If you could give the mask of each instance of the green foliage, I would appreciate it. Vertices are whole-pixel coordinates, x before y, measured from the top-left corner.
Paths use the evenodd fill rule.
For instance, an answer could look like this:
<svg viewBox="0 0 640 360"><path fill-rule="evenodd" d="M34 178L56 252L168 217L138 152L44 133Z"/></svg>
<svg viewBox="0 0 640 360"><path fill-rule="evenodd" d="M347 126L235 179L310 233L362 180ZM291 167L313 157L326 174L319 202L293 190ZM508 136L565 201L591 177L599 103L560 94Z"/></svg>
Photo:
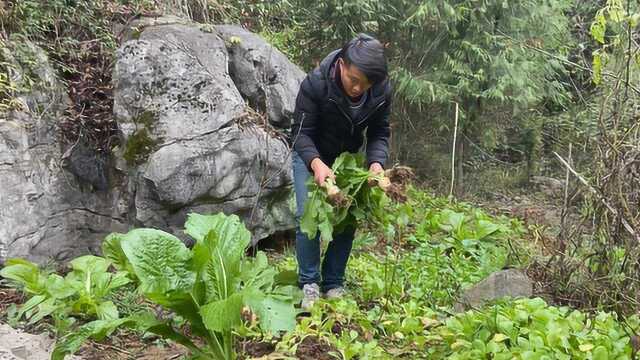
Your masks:
<svg viewBox="0 0 640 360"><path fill-rule="evenodd" d="M185 226L185 232L196 240L193 250L189 250L177 237L163 231L152 229L136 229L124 234L113 234L108 237L105 246L107 256L116 260L117 267L132 270L139 282L139 290L145 298L173 312L187 321L191 334L204 339L204 345L196 345L168 320L157 319L151 314L139 314L111 322L95 322L86 324L77 332L66 337L56 347L56 354L62 355L74 352L88 337L103 336L119 326L126 326L153 333L186 346L196 358L232 359L236 357L233 345L234 331L242 325L242 313L245 306L258 316L261 329L273 334L294 328L296 312L292 303L299 298L296 288L280 281L286 277L270 267L264 253L258 253L255 259L246 259L244 254L252 236L237 216L190 214Z"/></svg>
<svg viewBox="0 0 640 360"><path fill-rule="evenodd" d="M385 217L385 206L390 202L381 188L368 186L367 182L372 178L371 174L364 168L365 162L363 155L344 152L336 159L332 167L333 172L336 176L335 183L339 192L340 199L337 204L331 198L326 189L319 186L310 178L307 182L307 186L310 191L300 223L301 229L310 239L314 239L319 230L322 239L329 241L333 240L333 232L339 232L350 227L355 227L358 221L366 219L371 222L382 221Z"/></svg>
<svg viewBox="0 0 640 360"><path fill-rule="evenodd" d="M109 11L109 2L94 0L67 1L63 0L42 1L34 0L22 0L18 1L10 1L11 5L10 10L4 16L3 21L6 30L11 34L19 33L47 48L51 54L59 55L58 59L69 58L74 58L82 55L82 42L88 40L97 40L101 45L111 49L115 48L116 43L110 27L113 15Z"/></svg>
<svg viewBox="0 0 640 360"><path fill-rule="evenodd" d="M24 317L32 324L48 316L52 317L58 333L63 333L74 320L69 317L76 316L86 319L98 318L104 320L110 320L119 318L119 312L113 302L107 299L107 295L130 282L125 272L111 273L107 271L110 264L109 260L99 257L88 255L74 259L70 264L72 270L65 277L45 271L39 269L37 265L22 259L10 259L0 272L0 276L9 280L29 296L29 300L18 308L17 319Z"/></svg>
<svg viewBox="0 0 640 360"><path fill-rule="evenodd" d="M560 308L548 305L540 298L501 302L495 305L457 315L447 320L444 326L437 331L444 341L444 345L439 348L433 358L445 358L454 360L487 358L498 359L615 359L631 359L633 353L629 333L637 331L639 323L637 317L633 317L621 324L614 314L601 312L593 318L581 312L564 307Z"/></svg>
<svg viewBox="0 0 640 360"><path fill-rule="evenodd" d="M589 185L591 192L578 203L582 222L594 219L593 227L572 234L562 255L543 260L550 264L547 271L555 285L553 289L566 298L568 304L617 311L622 314L637 313L640 302L627 294L637 294L640 289L638 263L640 256L637 245L639 203L637 178L638 166L629 160L640 155L640 135L637 109L640 102L640 91L637 86L640 75L640 62L636 55L640 49L636 40L640 6L635 2L609 0L601 3L592 18L590 33L594 46L592 79L595 85L594 94L583 111L592 121L592 136L587 143L590 157L574 166Z"/></svg>
<svg viewBox="0 0 640 360"><path fill-rule="evenodd" d="M362 254L354 264L354 275L360 278L360 287L363 299L370 301L386 296L407 296L424 306L451 306L460 291L480 281L492 272L507 266L525 262L526 258L518 259L510 258L510 239L520 237L523 231L519 223L503 217L492 217L466 203L451 204L445 199L432 197L420 191L412 190L409 197L409 201L405 206L412 209L407 222L414 225L412 231L404 234L404 240L411 251L402 255L396 264L388 264L373 254ZM392 267L396 268L396 278L389 284ZM377 261L379 265L372 265Z"/></svg>
<svg viewBox="0 0 640 360"><path fill-rule="evenodd" d="M408 192L408 202L388 209L395 221L393 228L396 236L384 238L376 231L371 235L362 234L350 259L347 274L347 287L353 296L335 301L324 302L313 310L310 318L301 319L293 332L287 333L276 350L292 354L305 336L315 336L335 346L338 354L345 358L383 359L393 356L403 356L407 358L433 358L427 350L440 341L434 330L450 312L461 291L485 278L489 274L506 266L517 266L527 262L526 252L517 244L523 232L522 225L517 221L504 217L491 216L467 203L452 203L447 199L434 197L424 192L413 189ZM512 256L511 246L517 249L519 258ZM372 240L378 242L375 246L371 245Z"/></svg>

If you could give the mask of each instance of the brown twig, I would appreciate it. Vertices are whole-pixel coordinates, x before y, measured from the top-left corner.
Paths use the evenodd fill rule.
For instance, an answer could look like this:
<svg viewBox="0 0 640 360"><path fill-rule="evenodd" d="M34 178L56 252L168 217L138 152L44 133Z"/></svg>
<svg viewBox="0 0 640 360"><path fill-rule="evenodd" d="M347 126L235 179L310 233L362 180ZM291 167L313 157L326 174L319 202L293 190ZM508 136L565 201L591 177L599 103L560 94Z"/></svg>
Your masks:
<svg viewBox="0 0 640 360"><path fill-rule="evenodd" d="M635 229L631 226L627 220L620 216L619 212L611 205L605 197L585 180L584 177L574 170L569 163L558 154L555 151L554 154L565 167L584 185L588 188L590 192L594 194L603 205L615 216L619 217L625 229L631 235L635 238L640 242L640 238L639 238Z"/></svg>

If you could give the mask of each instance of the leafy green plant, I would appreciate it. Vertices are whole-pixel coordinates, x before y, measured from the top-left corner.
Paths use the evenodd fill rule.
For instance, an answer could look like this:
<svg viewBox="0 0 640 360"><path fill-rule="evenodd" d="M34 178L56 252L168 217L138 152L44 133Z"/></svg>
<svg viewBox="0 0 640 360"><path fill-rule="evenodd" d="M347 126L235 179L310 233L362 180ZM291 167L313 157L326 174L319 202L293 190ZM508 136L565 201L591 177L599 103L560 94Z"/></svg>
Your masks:
<svg viewBox="0 0 640 360"><path fill-rule="evenodd" d="M125 272L112 273L108 271L111 261L97 256L87 255L75 259L70 262L72 271L64 277L39 268L36 264L22 259L10 259L0 272L0 276L8 279L28 295L29 299L26 303L19 307L16 315L18 319L25 317L30 325L48 316L52 317L59 333L70 325L70 316L77 316L87 319L113 320L119 317L118 311L114 303L106 298L112 291L130 282Z"/></svg>
<svg viewBox="0 0 640 360"><path fill-rule="evenodd" d="M625 323L619 322L615 314L600 312L591 317L579 311L563 307L548 306L541 298L507 301L475 311L469 311L451 318L437 331L443 340L444 344L433 357L456 360L488 358L497 359L586 359L632 359L633 350L630 341L630 334L638 329L638 316L631 317Z"/></svg>
<svg viewBox="0 0 640 360"><path fill-rule="evenodd" d="M245 251L250 242L251 235L237 216L190 214L185 226L185 232L197 241L191 251L174 235L156 229L136 229L124 234L110 234L105 247L110 258L117 258L118 267L131 268L139 283L139 291L144 297L183 318L189 324L189 333L201 339L202 345L191 340L182 329L174 328L171 320L161 319L150 313L137 314L124 319L91 322L81 327L79 331L66 337L55 346L54 359L61 359L66 354L75 352L88 337L100 338L106 336L121 325L153 333L186 346L196 359L234 359L236 355L233 347L234 331L242 325L242 313L251 312L257 317L260 327L265 331L273 333L294 328L296 312L293 305L299 297L299 290L284 280L292 278L287 272L279 272L269 265L265 255L261 252L253 259L245 259Z"/></svg>
<svg viewBox="0 0 640 360"><path fill-rule="evenodd" d="M313 239L319 231L323 240L332 241L334 231L339 232L349 227L356 225L357 221L366 219L371 222L375 222L385 218L385 207L390 201L380 186L373 187L366 185L372 178L371 174L364 168L364 156L360 154L355 154L344 152L335 161L332 168L336 178L334 183L330 183L324 187L318 186L311 177L307 183L310 193L300 223L301 230ZM373 180L381 180L385 177L381 175Z"/></svg>

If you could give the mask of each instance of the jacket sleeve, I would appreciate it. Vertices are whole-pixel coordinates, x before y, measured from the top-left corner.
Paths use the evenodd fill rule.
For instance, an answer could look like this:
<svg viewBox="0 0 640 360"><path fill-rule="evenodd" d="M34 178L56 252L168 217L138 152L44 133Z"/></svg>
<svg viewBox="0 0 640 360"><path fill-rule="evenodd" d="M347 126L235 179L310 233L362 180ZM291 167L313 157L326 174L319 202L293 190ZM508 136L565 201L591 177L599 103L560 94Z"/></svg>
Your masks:
<svg viewBox="0 0 640 360"><path fill-rule="evenodd" d="M313 158L321 157L314 142L315 135L318 130L317 129L320 107L317 99L317 95L312 85L311 73L303 80L297 95L291 134L294 149L306 164L308 169Z"/></svg>
<svg viewBox="0 0 640 360"><path fill-rule="evenodd" d="M390 123L391 100L389 96L386 100L384 107L379 110L379 114L372 119L373 121L368 125L366 134L367 138L366 154L367 158L367 162L369 166L376 161L384 168L388 158L389 150Z"/></svg>

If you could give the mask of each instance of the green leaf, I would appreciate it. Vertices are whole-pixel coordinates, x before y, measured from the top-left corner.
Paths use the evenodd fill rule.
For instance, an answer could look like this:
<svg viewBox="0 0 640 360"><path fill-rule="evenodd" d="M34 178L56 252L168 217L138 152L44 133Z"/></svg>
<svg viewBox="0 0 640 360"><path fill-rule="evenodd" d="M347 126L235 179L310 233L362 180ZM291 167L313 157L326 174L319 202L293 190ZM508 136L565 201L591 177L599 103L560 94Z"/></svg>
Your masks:
<svg viewBox="0 0 640 360"><path fill-rule="evenodd" d="M118 270L128 272L131 276L135 276L134 270L126 256L123 251L121 245L122 240L125 235L118 233L112 233L106 237L102 244L102 248L103 256L110 260L115 268Z"/></svg>
<svg viewBox="0 0 640 360"><path fill-rule="evenodd" d="M242 264L242 269L240 273L241 278L245 287L251 287L266 290L270 290L274 284L274 279L277 274L277 270L269 265L267 257L264 252L259 251L254 259L251 260L247 259Z"/></svg>
<svg viewBox="0 0 640 360"><path fill-rule="evenodd" d="M594 345L590 343L586 343L588 344L583 344L579 345L579 350L585 352L591 351L594 347Z"/></svg>
<svg viewBox="0 0 640 360"><path fill-rule="evenodd" d="M500 227L496 224L490 221L486 220L479 220L476 227L476 236L478 240L481 240L490 235L493 234L498 231Z"/></svg>
<svg viewBox="0 0 640 360"><path fill-rule="evenodd" d="M297 285L298 280L298 276L297 271L293 270L284 270L277 274L274 278L274 284L277 285Z"/></svg>
<svg viewBox="0 0 640 360"><path fill-rule="evenodd" d="M320 206L315 198L319 195L311 195L308 199L302 216L300 220L300 228L303 233L311 240L315 239L318 231L318 224L316 218L319 213L318 207Z"/></svg>
<svg viewBox="0 0 640 360"><path fill-rule="evenodd" d="M206 303L216 300L224 299L234 292L234 287L240 272L240 263L251 240L251 234L236 215L228 216L221 213L214 215L208 215L190 214L184 230L197 241L193 251L194 255L193 263L198 275L198 283L204 280L204 287L206 291L205 298L198 300ZM200 296L202 286L198 285L197 289Z"/></svg>
<svg viewBox="0 0 640 360"><path fill-rule="evenodd" d="M120 271L109 275L111 276L110 277L108 285L107 283L106 292L108 293L131 282L131 280L129 276L129 273L125 271Z"/></svg>
<svg viewBox="0 0 640 360"><path fill-rule="evenodd" d="M605 43L606 19L602 11L597 12L595 20L592 24L590 28L590 32L593 38L600 43L603 44Z"/></svg>
<svg viewBox="0 0 640 360"><path fill-rule="evenodd" d="M5 267L0 270L0 276L11 280L18 285L23 287L25 292L32 294L40 294L44 292L45 288L45 282L43 276L47 274L41 274L41 272L37 265L26 260L20 259L8 259L5 264Z"/></svg>
<svg viewBox="0 0 640 360"><path fill-rule="evenodd" d="M154 314L147 312L141 312L130 317L134 328L140 332L149 332L183 345L186 347L195 355L201 354L201 350L187 337L182 334L175 331L169 321L161 320L157 319Z"/></svg>
<svg viewBox="0 0 640 360"><path fill-rule="evenodd" d="M332 241L333 239L333 226L328 218L321 221L318 224L318 229L320 232L321 238L326 241Z"/></svg>
<svg viewBox="0 0 640 360"><path fill-rule="evenodd" d="M99 319L104 320L114 320L119 318L119 313L117 308L115 304L111 301L106 301L99 304L96 309L96 314Z"/></svg>
<svg viewBox="0 0 640 360"><path fill-rule="evenodd" d="M180 240L174 236L163 231L152 229L135 229L123 236L121 243L122 249L133 268L141 284L140 288L143 293L153 301L163 304L171 303L171 298L175 296L180 298L194 286L195 274L191 269L190 261L192 254Z"/></svg>
<svg viewBox="0 0 640 360"><path fill-rule="evenodd" d="M273 334L276 334L280 331L292 331L296 325L296 317L297 313L291 301L286 301L277 299L272 296L265 296L262 292L255 290L250 291L246 291L244 295L244 303L248 305L253 312L257 314L260 328Z"/></svg>
<svg viewBox="0 0 640 360"><path fill-rule="evenodd" d="M234 329L241 324L241 315L243 303L243 298L241 294L236 293L227 298L212 302L205 305L200 308L200 313L203 319L204 324L210 331L221 332L228 331Z"/></svg>
<svg viewBox="0 0 640 360"><path fill-rule="evenodd" d="M464 222L465 218L464 214L456 212L446 209L441 212L440 219L440 226L443 230L453 232L459 232Z"/></svg>
<svg viewBox="0 0 640 360"><path fill-rule="evenodd" d="M496 342L497 343L501 342L509 338L505 335L501 333L496 333L493 338L492 341Z"/></svg>
<svg viewBox="0 0 640 360"><path fill-rule="evenodd" d="M609 359L609 355L607 349L603 346L601 345L596 347L593 351L593 360L607 360Z"/></svg>
<svg viewBox="0 0 640 360"><path fill-rule="evenodd" d="M44 301L38 304L37 310L30 318L28 324L32 325L38 322L47 316L64 308L65 304L56 304L56 299L52 298L49 298Z"/></svg>
<svg viewBox="0 0 640 360"><path fill-rule="evenodd" d="M19 310L16 317L17 317L17 319L23 318L21 317L28 312L34 309L47 299L48 298L44 295L37 295L32 297L19 307Z"/></svg>
<svg viewBox="0 0 640 360"><path fill-rule="evenodd" d="M62 338L61 340L57 342L51 356L51 360L64 360L65 355L67 355L75 353L87 339L92 338L98 340L102 339L110 334L118 327L127 322L132 322L127 318L122 319L108 320L96 320L85 324L75 331Z"/></svg>
<svg viewBox="0 0 640 360"><path fill-rule="evenodd" d="M111 263L108 259L91 255L86 255L74 259L70 262L71 268L76 271L83 273L106 273Z"/></svg>
<svg viewBox="0 0 640 360"><path fill-rule="evenodd" d="M46 286L46 293L55 298L60 299L64 299L72 296L77 293L77 289L68 281L64 278L57 274L51 274L47 277Z"/></svg>
<svg viewBox="0 0 640 360"><path fill-rule="evenodd" d="M602 79L602 72L603 66L602 61L602 57L601 53L597 51L593 53L593 61L592 65L593 71L593 82L597 85L601 83Z"/></svg>
<svg viewBox="0 0 640 360"><path fill-rule="evenodd" d="M214 215L204 215L192 213L188 215L187 221L185 224L185 232L199 242L203 242L204 238L209 232L214 231L218 237L225 254L235 253L233 254L243 253L246 248L249 244L251 239L251 234L246 228L237 215L226 215L222 213Z"/></svg>

